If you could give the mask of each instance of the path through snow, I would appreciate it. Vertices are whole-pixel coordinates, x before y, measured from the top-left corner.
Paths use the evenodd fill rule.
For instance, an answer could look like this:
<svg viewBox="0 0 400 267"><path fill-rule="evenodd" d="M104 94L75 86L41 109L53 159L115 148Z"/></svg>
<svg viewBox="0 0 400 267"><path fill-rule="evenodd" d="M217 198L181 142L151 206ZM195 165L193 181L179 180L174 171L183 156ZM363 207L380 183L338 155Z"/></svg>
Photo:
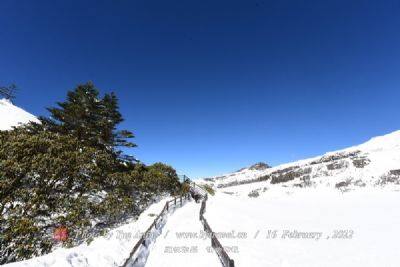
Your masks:
<svg viewBox="0 0 400 267"><path fill-rule="evenodd" d="M203 227L199 219L200 204L191 201L181 208L177 209L173 215L169 217L161 235L159 236L151 249L150 254L147 260L146 267L157 267L161 266L166 267L194 266L220 267L221 264L217 255L211 248L211 243L210 238L203 235Z"/></svg>

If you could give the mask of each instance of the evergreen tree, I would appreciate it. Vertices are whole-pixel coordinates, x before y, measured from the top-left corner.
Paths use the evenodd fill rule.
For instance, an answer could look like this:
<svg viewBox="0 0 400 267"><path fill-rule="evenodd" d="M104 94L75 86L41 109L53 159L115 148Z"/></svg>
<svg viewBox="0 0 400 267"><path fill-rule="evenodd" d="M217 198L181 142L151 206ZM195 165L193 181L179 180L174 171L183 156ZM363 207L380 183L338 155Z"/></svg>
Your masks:
<svg viewBox="0 0 400 267"><path fill-rule="evenodd" d="M70 235L67 245L79 243L83 239L78 237L83 234L87 236L96 233L90 221L96 221L100 223L98 227L111 225L126 217L138 214L141 210L141 204L138 182L141 176L142 169L130 171L120 169L118 162L112 154L102 149L85 145L74 136L46 131L31 132L29 128L19 127L9 131L0 131L0 264L28 258L35 255L40 255L50 251L53 245L52 230L59 225L68 227Z"/></svg>
<svg viewBox="0 0 400 267"><path fill-rule="evenodd" d="M92 83L86 83L69 92L65 102L59 102L57 107L49 108L52 118L41 118L41 123L32 123L14 128L8 131L0 131L0 264L24 259L50 252L53 246L52 229L61 226L67 227L70 235L66 245L74 245L98 234L106 228L127 218L140 214L158 195L166 193L177 194L182 188L176 172L171 166L159 163L149 166L133 161L120 162L124 156L117 148L121 146L131 147L135 145L127 140L134 135L126 130L118 131L116 126L124 120L119 110L117 97L112 93L100 98L99 93ZM92 222L97 222L93 227Z"/></svg>
<svg viewBox="0 0 400 267"><path fill-rule="evenodd" d="M51 119L47 118L41 117L42 124L50 130L64 134L71 134L77 137L81 141L88 145L102 149L104 148L115 153L115 155L120 156L121 152L118 148L123 146L126 147L134 147L137 145L127 140L134 137L133 133L127 130L117 130L117 126L123 121L123 117L119 111L118 100L114 93L109 94L105 94L103 98L99 97L99 92L92 82L79 85L72 91L68 92L66 101L57 103L58 107L47 108L51 115Z"/></svg>
<svg viewBox="0 0 400 267"><path fill-rule="evenodd" d="M180 187L180 184L178 176L175 170L171 166L161 163L156 163L147 167L147 171L143 175L142 185L143 187L143 191L149 192L153 192L156 194L167 192L173 194L177 193Z"/></svg>

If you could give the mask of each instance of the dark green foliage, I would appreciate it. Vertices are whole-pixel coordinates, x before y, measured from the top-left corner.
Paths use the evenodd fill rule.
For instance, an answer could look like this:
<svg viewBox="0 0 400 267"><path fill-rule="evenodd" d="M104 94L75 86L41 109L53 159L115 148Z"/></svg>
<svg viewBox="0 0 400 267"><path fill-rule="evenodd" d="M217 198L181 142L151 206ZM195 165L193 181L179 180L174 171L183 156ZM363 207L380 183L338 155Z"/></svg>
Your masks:
<svg viewBox="0 0 400 267"><path fill-rule="evenodd" d="M25 129L19 128L12 131L0 132L0 210L2 217L0 224L2 234L1 251L6 254L8 258L1 257L1 261L12 261L47 252L51 247L51 229L58 225L66 225L73 235L78 230L89 226L99 204L94 201L104 189L110 186L104 177L106 169L113 169L106 166L114 164L113 159L109 154L91 147L84 146L75 138L68 135L62 135L43 131L38 134L33 135ZM116 209L120 205L115 205Z"/></svg>
<svg viewBox="0 0 400 267"><path fill-rule="evenodd" d="M159 163L147 167L141 164L136 164L132 168L118 161L107 151L85 145L74 136L44 131L33 134L26 128L17 128L12 131L0 132L0 204L1 218L0 222L1 234L1 263L22 259L48 252L53 245L52 230L58 226L66 226L70 233L69 245L83 240L82 235L87 236L95 232L91 223L95 219L98 226L104 227L109 226L133 215L138 215L154 196L167 192L174 193L181 188L175 171L172 167Z"/></svg>
<svg viewBox="0 0 400 267"><path fill-rule="evenodd" d="M25 259L51 251L54 244L53 232L56 227L65 226L69 232L69 240L63 245L70 246L92 240L93 236L103 233L105 229L130 217L137 216L159 195L167 193L175 194L181 191L181 185L175 170L170 166L160 163L148 166L126 158L116 147L123 146L135 146L126 140L133 135L128 131L117 131L116 127L123 119L118 110L118 102L115 94L107 94L100 100L98 90L90 83L78 86L74 91L68 93L68 101L59 103L59 108L51 108L52 119L41 118L41 124L33 123L7 131L0 131L0 264Z"/></svg>
<svg viewBox="0 0 400 267"><path fill-rule="evenodd" d="M104 149L112 150L117 155L122 154L117 148L122 146L129 147L137 146L133 143L127 140L135 136L129 130L117 130L117 125L123 121L122 115L119 111L118 100L114 93L106 94L101 99L98 89L90 82L79 85L72 91L68 92L66 101L57 103L58 107L48 108L52 119L41 117L42 124L48 129L54 132L65 134L70 134L76 137L87 145Z"/></svg>
<svg viewBox="0 0 400 267"><path fill-rule="evenodd" d="M176 194L180 188L180 184L178 176L176 172L172 167L162 163L156 163L147 167L147 171L144 174L143 179L141 184L142 190L148 192L152 192L158 194L165 192L172 194Z"/></svg>
<svg viewBox="0 0 400 267"><path fill-rule="evenodd" d="M209 194L213 196L215 195L215 191L210 185L206 184L199 186L201 187Z"/></svg>

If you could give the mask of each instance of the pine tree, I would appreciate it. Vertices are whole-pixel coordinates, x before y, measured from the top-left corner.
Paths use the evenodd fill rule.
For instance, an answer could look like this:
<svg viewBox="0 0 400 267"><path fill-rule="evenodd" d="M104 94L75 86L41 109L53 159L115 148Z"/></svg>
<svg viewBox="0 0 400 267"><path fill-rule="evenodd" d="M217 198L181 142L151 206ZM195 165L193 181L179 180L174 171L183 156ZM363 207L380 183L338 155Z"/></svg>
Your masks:
<svg viewBox="0 0 400 267"><path fill-rule="evenodd" d="M94 220L105 225L111 225L125 217L140 213L140 207L136 205L140 200L138 181L141 176L142 168L132 171L120 170L118 161L107 151L90 146L84 144L72 135L55 133L50 131L39 131L33 134L29 127L19 127L9 131L0 131L0 264L28 258L35 255L40 255L50 251L53 243L51 230L60 225L68 227L71 236L68 240L69 244L74 244L83 240L78 236L83 234L94 233L90 222Z"/></svg>
<svg viewBox="0 0 400 267"><path fill-rule="evenodd" d="M28 258L51 251L54 242L52 238L52 229L61 226L67 227L70 235L67 245L77 244L83 240L79 235L94 236L105 228L132 216L137 216L153 201L156 196L167 192L175 195L181 188L176 171L170 166L160 163L148 166L133 161L121 162L122 154L117 148L121 146L131 147L136 146L127 140L133 137L132 133L126 130L118 131L116 126L123 121L118 105L118 100L114 93L106 94L101 98L98 91L92 83L86 83L69 92L66 101L58 103L57 107L49 108L52 118L41 118L41 123L31 123L5 131L0 132L0 264ZM96 221L95 227L90 223Z"/></svg>
<svg viewBox="0 0 400 267"><path fill-rule="evenodd" d="M134 137L133 133L127 130L117 130L117 126L123 121L123 117L119 111L118 100L114 93L109 94L105 94L103 98L99 97L99 92L92 82L79 85L72 91L68 92L66 101L57 103L58 107L47 108L51 115L51 119L47 118L41 117L42 124L50 130L64 134L71 134L77 137L81 141L90 146L97 147L101 149L106 149L113 152L116 156L121 156L121 151L117 148L122 147L134 147L137 145L127 140Z"/></svg>

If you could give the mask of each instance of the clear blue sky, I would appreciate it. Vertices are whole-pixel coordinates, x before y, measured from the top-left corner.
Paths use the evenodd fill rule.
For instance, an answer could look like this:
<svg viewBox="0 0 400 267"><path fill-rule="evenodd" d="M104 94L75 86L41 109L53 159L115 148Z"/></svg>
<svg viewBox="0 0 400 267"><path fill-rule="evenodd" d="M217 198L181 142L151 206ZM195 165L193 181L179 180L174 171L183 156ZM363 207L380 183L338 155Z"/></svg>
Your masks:
<svg viewBox="0 0 400 267"><path fill-rule="evenodd" d="M287 1L246 0L240 1L174 1L117 0L103 1L63 1L1 0L0 5L0 84L16 83L20 89L16 103L36 115L46 114L45 108L65 98L66 91L77 84L91 80L104 92L114 90L120 98L121 110L126 120L122 127L134 130L139 147L129 152L146 163L161 161L171 164L181 173L194 177L214 175L235 170L259 161L265 161L273 165L316 155L363 142L371 137L400 129L400 1Z"/></svg>

